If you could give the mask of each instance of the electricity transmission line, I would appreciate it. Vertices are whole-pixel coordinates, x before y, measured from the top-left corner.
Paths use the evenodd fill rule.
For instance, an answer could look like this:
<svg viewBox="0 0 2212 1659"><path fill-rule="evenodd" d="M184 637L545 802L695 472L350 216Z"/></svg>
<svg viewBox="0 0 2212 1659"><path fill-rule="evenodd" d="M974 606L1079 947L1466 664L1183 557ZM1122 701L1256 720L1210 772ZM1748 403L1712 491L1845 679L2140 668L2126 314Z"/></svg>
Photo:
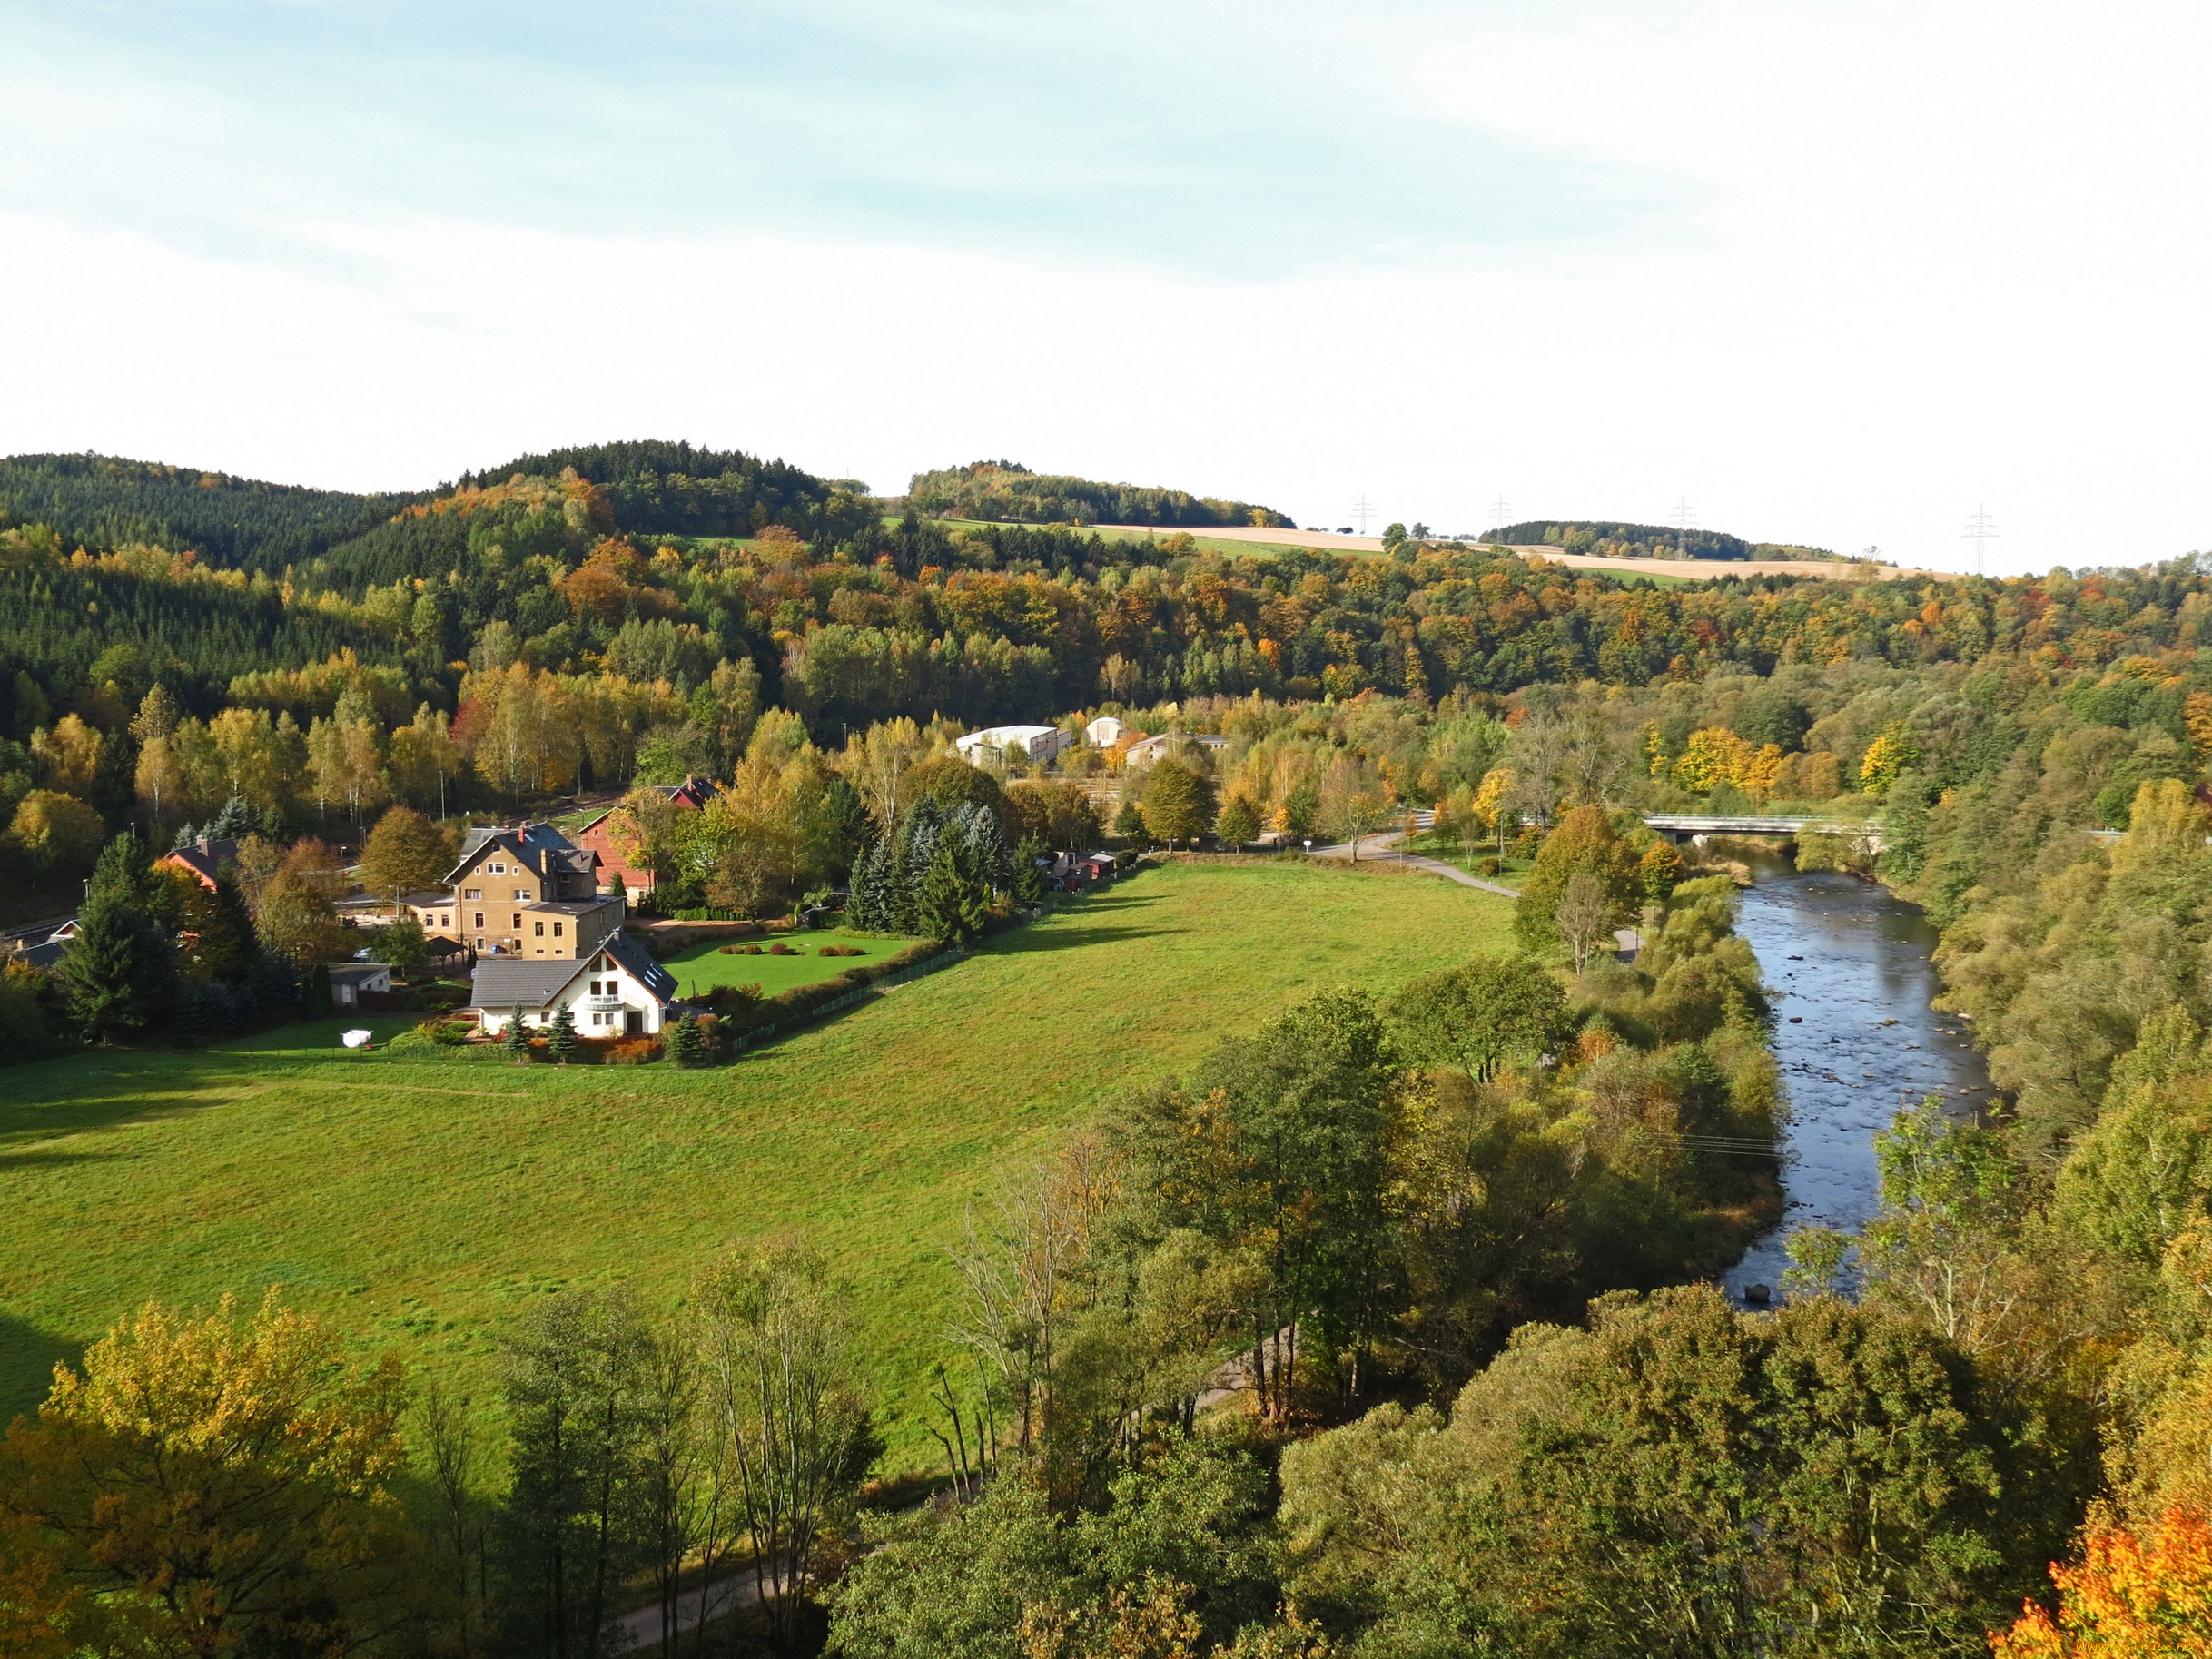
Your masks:
<svg viewBox="0 0 2212 1659"><path fill-rule="evenodd" d="M1359 528L1358 532L1362 537L1366 536L1368 520L1373 510L1370 503L1363 491L1355 506L1356 518Z"/></svg>

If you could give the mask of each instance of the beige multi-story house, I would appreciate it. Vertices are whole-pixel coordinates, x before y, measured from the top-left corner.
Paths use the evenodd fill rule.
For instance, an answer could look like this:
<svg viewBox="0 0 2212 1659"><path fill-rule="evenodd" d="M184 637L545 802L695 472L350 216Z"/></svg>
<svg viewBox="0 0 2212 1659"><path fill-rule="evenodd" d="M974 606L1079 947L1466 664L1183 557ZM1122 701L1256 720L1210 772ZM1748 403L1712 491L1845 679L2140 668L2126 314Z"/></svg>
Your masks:
<svg viewBox="0 0 2212 1659"><path fill-rule="evenodd" d="M464 844L460 859L447 879L450 891L407 894L400 903L415 914L428 933L457 939L478 954L577 960L588 955L620 930L627 912L624 897L597 894L597 854L576 845L549 824L533 823L518 828L472 829Z"/></svg>

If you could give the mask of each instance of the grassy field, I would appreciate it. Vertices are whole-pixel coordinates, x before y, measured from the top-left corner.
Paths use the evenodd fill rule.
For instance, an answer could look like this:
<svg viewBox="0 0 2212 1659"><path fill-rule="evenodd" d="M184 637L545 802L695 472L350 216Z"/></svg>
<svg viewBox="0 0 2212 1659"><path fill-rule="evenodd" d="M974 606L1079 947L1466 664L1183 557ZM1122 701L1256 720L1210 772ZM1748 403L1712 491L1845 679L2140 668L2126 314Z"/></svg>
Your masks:
<svg viewBox="0 0 2212 1659"><path fill-rule="evenodd" d="M388 1348L489 1398L499 1334L536 1299L558 1288L627 1280L664 1298L730 1242L803 1227L858 1283L897 1466L932 1462L921 1396L954 1289L945 1256L973 1202L1025 1168L1122 1086L1186 1065L1224 1033L1248 1032L1300 995L1352 983L1378 991L1503 942L1510 904L1444 882L1268 861L1210 862L1159 868L986 943L971 960L718 1069L510 1067L496 1050L341 1053L334 1021L197 1053L103 1052L9 1070L0 1096L0 1419L36 1403L51 1368L148 1297L194 1306L281 1281L298 1302L341 1321L366 1352ZM369 1019L383 1036L407 1022Z"/></svg>
<svg viewBox="0 0 2212 1659"><path fill-rule="evenodd" d="M706 942L668 959L664 964L676 978L685 996L720 984L759 983L766 995L830 978L850 968L881 961L916 941L828 930L778 935L773 940L747 940L737 943L761 945L761 955L721 954L723 941ZM856 957L823 957L818 953L824 945L860 948L866 954ZM768 954L771 944L781 942L804 953L786 956Z"/></svg>
<svg viewBox="0 0 2212 1659"><path fill-rule="evenodd" d="M1153 539L1161 540L1179 534L1190 534L1198 550L1237 556L1241 555L1271 556L1307 549L1289 544L1259 542L1210 536L1200 529L1183 531L1171 527L1159 527L1149 533ZM1147 539L1147 531L1099 526L1032 526L946 518L933 521L948 529L1044 528L1072 528L1085 534L1096 534L1103 540L1141 542ZM1353 557L1374 558L1381 555L1357 551Z"/></svg>
<svg viewBox="0 0 2212 1659"><path fill-rule="evenodd" d="M1501 860L1497 870L1486 874L1479 866L1495 854L1495 844L1487 844L1470 857L1461 841L1431 834L1408 838L1399 844L1401 850L1446 862L1480 878L1519 889L1533 862L1533 858L1509 855Z"/></svg>

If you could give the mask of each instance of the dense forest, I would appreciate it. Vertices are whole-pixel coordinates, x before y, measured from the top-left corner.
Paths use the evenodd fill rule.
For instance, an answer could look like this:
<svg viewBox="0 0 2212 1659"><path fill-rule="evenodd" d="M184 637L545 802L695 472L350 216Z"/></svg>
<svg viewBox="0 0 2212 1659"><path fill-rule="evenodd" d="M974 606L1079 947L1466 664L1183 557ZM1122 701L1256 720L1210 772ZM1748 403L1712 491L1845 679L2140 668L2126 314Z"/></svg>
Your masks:
<svg viewBox="0 0 2212 1659"><path fill-rule="evenodd" d="M846 1288L795 1244L719 1263L679 1306L595 1291L552 1298L511 1333L501 1438L380 1368L346 1368L333 1335L275 1306L190 1321L153 1309L94 1349L0 1453L0 1607L35 1651L218 1651L309 1630L321 1649L594 1654L622 1585L658 1585L673 1621L684 1562L746 1560L762 1581L760 1641L868 1656L1721 1655L2183 1654L2211 1620L2212 823L2212 591L2197 561L1996 580L1737 581L1664 589L1412 540L1387 558L1210 556L1178 535L1113 544L1074 528L884 519L838 489L733 458L616 445L472 478L275 573L234 556L18 521L0 532L0 775L18 867L88 885L85 945L49 982L0 973L0 1036L12 1057L87 1041L183 1040L286 1016L331 939L330 842L362 841L371 874L397 891L447 855L450 822L703 771L726 787L695 814L633 791L614 826L677 901L764 915L843 882L865 923L961 939L1030 904L1042 849L1360 834L1433 806L1435 851L1519 877L1516 955L1476 957L1385 1001L1332 991L1120 1099L1005 1199L958 1263L968 1298L939 1379L949 1489L924 1506L869 1514L859 1500L874 1444ZM1859 1236L1799 1232L1783 1307L1752 1315L1699 1283L1775 1213L1771 1016L1723 866L1683 869L1641 812L1796 807L1882 832L1806 834L1796 857L1888 883L1940 926L1943 999L1987 1050L1998 1101L1974 1121L1909 1105L1878 1140L1882 1211ZM235 1545L220 1516L193 1534L140 1506L153 1472L210 1455L202 1400L253 1399L257 1450L207 1465L293 1539L281 1577L220 1618L147 1589ZM951 754L966 724L1012 716L1077 726L1103 709L1128 730L1044 765ZM244 848L240 881L212 893L149 870L150 852L211 825ZM359 581L331 574L378 536L420 568ZM1225 1364L1244 1368L1248 1410L1201 1410ZM1122 771L1129 737L1214 736ZM647 528L654 515L736 513L732 529Z"/></svg>
<svg viewBox="0 0 2212 1659"><path fill-rule="evenodd" d="M1105 483L1067 476L1042 475L1011 461L997 460L913 475L905 502L913 511L932 517L1032 523L1110 524L1178 528L1237 527L1296 528L1292 520L1270 509L1161 488Z"/></svg>
<svg viewBox="0 0 2212 1659"><path fill-rule="evenodd" d="M1526 521L1489 530L1480 539L1487 543L1516 546L1552 545L1565 552L1620 558L1678 558L1733 560L1777 558L1832 558L1836 556L1824 550L1787 544L1753 543L1723 532L1634 524Z"/></svg>

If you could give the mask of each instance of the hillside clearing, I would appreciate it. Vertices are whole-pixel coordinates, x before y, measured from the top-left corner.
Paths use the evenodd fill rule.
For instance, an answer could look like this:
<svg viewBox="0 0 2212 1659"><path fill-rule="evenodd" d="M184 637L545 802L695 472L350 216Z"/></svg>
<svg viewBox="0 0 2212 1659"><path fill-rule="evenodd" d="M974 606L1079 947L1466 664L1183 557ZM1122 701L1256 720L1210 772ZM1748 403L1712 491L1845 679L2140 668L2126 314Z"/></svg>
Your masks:
<svg viewBox="0 0 2212 1659"><path fill-rule="evenodd" d="M930 1460L922 1386L953 1289L945 1254L971 1207L1123 1085L1186 1065L1223 1033L1249 1032L1299 996L1351 983L1379 992L1505 940L1508 904L1445 883L1298 864L1220 862L1172 864L984 944L971 960L720 1069L510 1067L496 1051L336 1053L337 1021L194 1053L100 1052L12 1070L0 1123L0 1419L36 1404L52 1368L147 1298L204 1307L227 1289L252 1299L271 1281L353 1332L364 1348L395 1348L419 1373L446 1373L481 1401L492 1392L496 1337L533 1299L558 1288L625 1280L666 1297L730 1241L803 1227L858 1283L896 1464ZM387 1036L406 1021L370 1020Z"/></svg>

